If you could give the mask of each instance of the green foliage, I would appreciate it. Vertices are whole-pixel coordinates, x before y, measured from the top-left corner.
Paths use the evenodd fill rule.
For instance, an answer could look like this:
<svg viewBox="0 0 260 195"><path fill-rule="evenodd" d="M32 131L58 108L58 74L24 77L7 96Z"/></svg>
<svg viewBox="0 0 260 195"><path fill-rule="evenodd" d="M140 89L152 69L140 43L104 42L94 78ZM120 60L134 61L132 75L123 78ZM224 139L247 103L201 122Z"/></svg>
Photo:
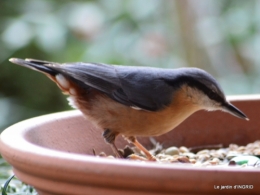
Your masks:
<svg viewBox="0 0 260 195"><path fill-rule="evenodd" d="M0 128L2 129L18 121L35 116L69 109L66 100L57 87L43 75L12 64L7 60L11 57L32 58L61 62L81 61L131 65L156 66L160 67L173 68L185 66L195 66L205 69L218 78L227 94L256 93L260 91L258 85L260 81L258 77L259 69L259 33L260 15L258 11L260 7L259 1L215 1L211 0L193 1L188 0L162 1L151 0L148 2L140 0L115 0L107 1L103 0L83 1L25 0L21 1L11 0L0 2L1 9L0 16L0 60L1 64L0 85L0 106L3 105L3 116L0 120ZM237 82L238 77L241 82Z"/></svg>
<svg viewBox="0 0 260 195"><path fill-rule="evenodd" d="M13 175L10 165L7 164L5 160L0 157L0 189L1 195L36 195L37 193L34 188L20 181Z"/></svg>
<svg viewBox="0 0 260 195"><path fill-rule="evenodd" d="M3 186L1 186L2 195L37 195L37 193L34 188L28 185L23 183L15 178L15 175L13 175L7 179Z"/></svg>

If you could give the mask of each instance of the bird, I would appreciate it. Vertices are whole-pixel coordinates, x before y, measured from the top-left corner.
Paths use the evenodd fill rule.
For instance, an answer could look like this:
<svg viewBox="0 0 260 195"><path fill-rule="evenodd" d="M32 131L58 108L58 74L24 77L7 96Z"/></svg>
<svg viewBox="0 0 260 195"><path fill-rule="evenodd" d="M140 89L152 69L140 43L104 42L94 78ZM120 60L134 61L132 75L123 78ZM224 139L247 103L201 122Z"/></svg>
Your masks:
<svg viewBox="0 0 260 195"><path fill-rule="evenodd" d="M33 59L26 59L12 58L8 60L15 64L41 72L57 84L64 94L69 95L69 104L73 107L80 110L92 123L103 131L102 135L104 139L111 147L117 158L123 158L115 144L115 140L118 135L122 135L128 142L133 144L142 151L148 160L152 161L156 161L155 157L138 141L136 137L158 136L166 133L172 130L195 112L201 110L213 111L218 110L226 112L242 119L249 120L246 115L227 100L221 87L213 76L207 72L201 69L192 67L187 67L172 69L150 67L134 66L112 65L100 63L86 63L82 62L62 63L52 62Z"/></svg>

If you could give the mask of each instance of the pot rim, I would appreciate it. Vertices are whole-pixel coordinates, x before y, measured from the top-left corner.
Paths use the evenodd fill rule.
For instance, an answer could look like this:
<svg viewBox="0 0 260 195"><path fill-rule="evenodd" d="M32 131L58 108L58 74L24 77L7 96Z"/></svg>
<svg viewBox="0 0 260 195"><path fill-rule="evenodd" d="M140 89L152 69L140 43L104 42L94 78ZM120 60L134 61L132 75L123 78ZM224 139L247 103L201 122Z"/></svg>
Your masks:
<svg viewBox="0 0 260 195"><path fill-rule="evenodd" d="M148 187L149 181L157 180L160 184L160 179L159 175L164 175L166 176L165 180L169 180L177 179L180 181L186 181L186 174L192 175L194 181L197 179L203 179L207 180L210 174L214 174L214 181L221 181L221 173L227 172L230 178L235 177L239 174L245 178L250 177L255 177L254 174L260 175L260 169L255 169L232 167L222 168L224 167L203 167L183 166L171 164L161 164L153 162L139 162L121 159L111 159L80 154L71 153L45 148L34 144L23 138L23 136L28 130L44 124L54 122L60 120L65 120L72 117L80 117L81 115L80 111L75 110L71 111L68 111L45 115L25 120L9 127L1 135L0 146L1 154L14 168L15 173L22 178L24 173L28 173L32 176L40 175L45 178L58 179L78 183L87 182L96 185L107 185L109 178L116 176L122 178L116 186L121 185L129 188L133 185L136 186L141 185L139 181L146 181ZM229 96L228 100L233 102L236 101L249 101L260 100L260 95L244 95L240 96ZM47 172L46 169L58 172L61 176L54 177ZM124 181L125 173L128 173L128 178L134 181L131 185L126 181ZM99 176L94 176L98 173L102 173L102 178ZM129 175L129 169L135 170ZM33 171L30 171L30 167L34 167ZM75 167L75 162L77 163L77 167ZM93 177L84 177L87 175ZM17 151L19 151L19 155L17 155ZM55 161L51 160L55 157ZM49 164L46 164L46 159ZM90 169L87 167L93 167ZM241 181L246 181L242 179Z"/></svg>

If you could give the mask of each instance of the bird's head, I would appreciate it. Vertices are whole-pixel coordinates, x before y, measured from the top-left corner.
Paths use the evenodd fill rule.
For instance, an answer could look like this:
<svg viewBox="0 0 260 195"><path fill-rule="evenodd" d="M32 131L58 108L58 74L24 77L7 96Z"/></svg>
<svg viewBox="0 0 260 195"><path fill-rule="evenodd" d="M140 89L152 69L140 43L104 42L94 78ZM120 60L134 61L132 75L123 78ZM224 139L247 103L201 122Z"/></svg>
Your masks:
<svg viewBox="0 0 260 195"><path fill-rule="evenodd" d="M220 86L213 76L203 70L196 68L181 68L176 71L178 71L177 75L170 83L173 87L181 88L184 93L189 101L196 105L201 109L204 109L209 111L220 110L231 114L237 117L248 120L247 116L241 111L229 102L227 100Z"/></svg>

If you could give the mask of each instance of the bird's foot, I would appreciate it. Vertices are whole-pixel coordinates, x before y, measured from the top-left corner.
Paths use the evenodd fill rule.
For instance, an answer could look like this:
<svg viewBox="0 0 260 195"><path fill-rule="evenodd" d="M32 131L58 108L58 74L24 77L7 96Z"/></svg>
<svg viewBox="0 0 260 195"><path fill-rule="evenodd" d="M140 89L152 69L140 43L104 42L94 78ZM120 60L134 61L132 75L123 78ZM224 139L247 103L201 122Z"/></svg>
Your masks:
<svg viewBox="0 0 260 195"><path fill-rule="evenodd" d="M135 137L131 136L129 137L125 137L125 139L132 143L140 150L144 153L148 161L157 161L155 157L139 142L138 141Z"/></svg>

